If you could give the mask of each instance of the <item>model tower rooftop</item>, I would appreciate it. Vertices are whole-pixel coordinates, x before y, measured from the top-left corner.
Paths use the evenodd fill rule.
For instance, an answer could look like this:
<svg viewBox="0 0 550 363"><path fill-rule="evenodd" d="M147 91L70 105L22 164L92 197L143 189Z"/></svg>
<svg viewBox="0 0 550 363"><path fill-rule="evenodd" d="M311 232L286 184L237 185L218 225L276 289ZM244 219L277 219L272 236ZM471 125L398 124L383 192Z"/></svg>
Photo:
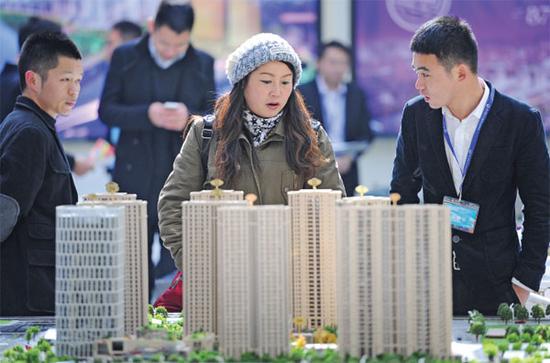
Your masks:
<svg viewBox="0 0 550 363"><path fill-rule="evenodd" d="M362 185L360 185L355 188L355 191L360 195L358 196L348 197L342 198L342 202L346 204L370 206L379 205L384 205L388 206L392 203L389 197L375 196L366 195L368 188Z"/></svg>

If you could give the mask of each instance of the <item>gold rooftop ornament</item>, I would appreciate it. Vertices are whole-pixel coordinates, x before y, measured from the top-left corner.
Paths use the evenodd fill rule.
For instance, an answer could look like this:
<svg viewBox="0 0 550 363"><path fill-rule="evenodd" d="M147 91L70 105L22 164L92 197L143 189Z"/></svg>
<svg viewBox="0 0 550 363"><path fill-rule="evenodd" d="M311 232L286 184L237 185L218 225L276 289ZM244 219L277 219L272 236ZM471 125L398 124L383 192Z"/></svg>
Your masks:
<svg viewBox="0 0 550 363"><path fill-rule="evenodd" d="M257 196L253 193L250 193L245 196L245 199L250 207L254 206L255 201L257 200Z"/></svg>
<svg viewBox="0 0 550 363"><path fill-rule="evenodd" d="M307 183L309 185L313 188L311 189L317 189L317 187L323 182L320 179L316 178L312 178L308 180Z"/></svg>
<svg viewBox="0 0 550 363"><path fill-rule="evenodd" d="M359 196L363 197L369 190L366 186L362 185L358 185L355 189L355 190L359 195Z"/></svg>
<svg viewBox="0 0 550 363"><path fill-rule="evenodd" d="M391 193L390 196L391 204L395 206L400 201L401 197L402 196L398 193Z"/></svg>
<svg viewBox="0 0 550 363"><path fill-rule="evenodd" d="M212 193L217 199L221 199L222 195L222 190L219 188L224 184L223 180L217 178L212 180L211 179L210 184L214 187L214 191L213 189Z"/></svg>
<svg viewBox="0 0 550 363"><path fill-rule="evenodd" d="M90 201L96 201L98 199L96 194L94 193L92 193L87 195L86 194L85 199L86 199Z"/></svg>
<svg viewBox="0 0 550 363"><path fill-rule="evenodd" d="M293 319L293 322L297 329L298 330L298 334L301 334L302 329L304 329L306 325L306 320L304 317L298 316Z"/></svg>
<svg viewBox="0 0 550 363"><path fill-rule="evenodd" d="M113 194L119 192L119 185L115 182L111 181L106 184L105 189L107 192Z"/></svg>

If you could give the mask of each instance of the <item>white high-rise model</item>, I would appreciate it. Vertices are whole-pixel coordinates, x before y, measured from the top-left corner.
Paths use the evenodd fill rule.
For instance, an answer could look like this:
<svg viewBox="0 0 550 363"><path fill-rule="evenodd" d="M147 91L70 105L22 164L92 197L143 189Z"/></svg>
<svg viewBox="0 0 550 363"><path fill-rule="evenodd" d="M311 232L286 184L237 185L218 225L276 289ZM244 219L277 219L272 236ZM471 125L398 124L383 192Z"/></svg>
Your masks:
<svg viewBox="0 0 550 363"><path fill-rule="evenodd" d="M138 328L147 325L148 301L148 255L147 210L147 201L137 200L135 194L120 193L115 183L107 184L108 193L85 195L84 201L78 205L94 205L121 206L125 208L125 262L124 315L125 335L135 335Z"/></svg>
<svg viewBox="0 0 550 363"><path fill-rule="evenodd" d="M203 197L198 200L186 201L182 203L182 260L183 308L185 319L184 329L186 335L199 331L217 334L217 247L218 243L217 222L217 210L220 206L231 205L247 205L244 200L235 200L235 193L242 197L242 192L224 192L217 188L222 184L218 184L215 190L194 194L193 197ZM214 198L205 197L208 192L218 195Z"/></svg>
<svg viewBox="0 0 550 363"><path fill-rule="evenodd" d="M365 355L370 357L383 353L394 353L409 355L417 351L428 352L437 357L451 357L452 296L451 265L451 243L450 218L448 209L440 205L364 206L342 202L337 206L338 238L338 345L342 355L348 354L358 357Z"/></svg>
<svg viewBox="0 0 550 363"><path fill-rule="evenodd" d="M121 336L124 332L124 254L125 210L121 207L89 206L57 206L56 211L56 322L56 354L82 358L91 356L93 345L96 339L112 336Z"/></svg>
<svg viewBox="0 0 550 363"><path fill-rule="evenodd" d="M242 201L244 197L244 191L225 190L219 189L220 196L218 195L212 190L204 190L190 193L190 201L207 200L233 200Z"/></svg>
<svg viewBox="0 0 550 363"><path fill-rule="evenodd" d="M273 357L289 352L289 335L291 330L290 263L290 208L282 205L265 205L263 206L222 207L218 209L218 335L221 353L225 356L239 358L244 352L254 352L260 356L267 354Z"/></svg>
<svg viewBox="0 0 550 363"><path fill-rule="evenodd" d="M304 318L309 329L336 324L336 201L341 199L341 192L327 189L305 189L301 190L288 192L288 199L291 210L292 252L292 313L294 318ZM321 183L315 178L307 182L315 187Z"/></svg>

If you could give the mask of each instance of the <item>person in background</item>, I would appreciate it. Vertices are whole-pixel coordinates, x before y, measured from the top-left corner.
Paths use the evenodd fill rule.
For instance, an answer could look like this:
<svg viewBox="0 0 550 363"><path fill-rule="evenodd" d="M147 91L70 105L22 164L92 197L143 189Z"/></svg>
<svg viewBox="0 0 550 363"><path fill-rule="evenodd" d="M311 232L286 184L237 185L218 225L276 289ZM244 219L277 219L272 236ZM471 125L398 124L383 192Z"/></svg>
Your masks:
<svg viewBox="0 0 550 363"><path fill-rule="evenodd" d="M137 24L133 22L126 20L121 20L113 25L107 35L107 44L105 49L106 57L109 61L110 60L115 49L122 44L126 43L142 36L142 28Z"/></svg>
<svg viewBox="0 0 550 363"><path fill-rule="evenodd" d="M160 232L165 245L170 250L178 269L182 270L182 236L181 203L189 198L191 192L202 190L207 181L217 178L224 180L224 188L257 194L257 204L287 204L287 191L307 188L308 179L315 177L322 181L321 188L339 190L345 195L343 184L337 169L333 151L327 135L319 122L311 119L300 94L295 89L302 73L301 62L297 54L287 41L275 34L262 33L249 38L229 56L226 65L227 76L232 86L231 91L218 99L214 114L197 120L191 126L181 150L174 163L174 167L161 192L158 206ZM212 133L207 150L203 150L205 120L210 120ZM208 160L202 160L202 152L208 155Z"/></svg>
<svg viewBox="0 0 550 363"><path fill-rule="evenodd" d="M17 66L13 65L7 64L0 76L1 103L0 112L0 123L13 109L17 98L21 93L20 78L17 70ZM62 27L58 23L45 19L33 16L28 19L26 23L22 25L18 32L18 40L20 49L29 36L36 33L47 32L62 32ZM85 174L94 168L94 163L85 158L76 158L70 154L66 154L70 167L71 171L80 176Z"/></svg>
<svg viewBox="0 0 550 363"><path fill-rule="evenodd" d="M19 212L16 225L5 241L0 242L0 316L53 315L55 307L55 208L60 205L76 204L78 197L64 150L55 130L56 116L68 114L75 105L80 92L80 84L83 74L81 55L75 44L63 33L42 32L31 35L23 45L18 66L22 95L18 97L14 109L0 125L0 191L16 201Z"/></svg>
<svg viewBox="0 0 550 363"><path fill-rule="evenodd" d="M320 121L327 130L332 143L341 143L353 141L361 141L370 142L375 138L370 126L371 116L364 93L355 82L346 82L346 77L350 72L351 50L338 41L332 41L321 45L319 52L317 66L318 73L315 79L298 87L305 102L314 118ZM356 187L359 183L357 160L360 154L345 153L337 154L337 164L345 185L347 195L353 195Z"/></svg>
<svg viewBox="0 0 550 363"><path fill-rule="evenodd" d="M120 128L120 136L116 149L113 181L118 183L122 191L137 194L138 198L148 201L149 261L149 285L151 293L154 286L154 273L151 253L154 237L158 230L157 202L160 191L170 171L183 142L181 133L187 124L189 114L203 114L209 111L215 98L214 71L214 59L209 55L193 47L191 43L191 33L195 17L193 7L188 3L161 1L154 20L148 23L148 33L138 41L125 44L114 50L99 106L99 117L107 126ZM168 251L161 247L161 262L157 265L158 277L176 269Z"/></svg>
<svg viewBox="0 0 550 363"><path fill-rule="evenodd" d="M129 42L142 36L142 28L136 23L126 20L121 20L113 25L107 35L107 41L105 51L106 64L101 66L105 68L105 73L107 72L110 60L115 49L121 45ZM120 136L120 129L117 127L108 127L108 139L111 145L116 146L117 143ZM108 167L108 171L112 174L112 167Z"/></svg>
<svg viewBox="0 0 550 363"><path fill-rule="evenodd" d="M415 86L420 95L405 104L398 139L390 192L401 194L401 203L419 203L418 193L422 188L424 203L442 203L451 209L452 241L441 241L452 244L453 288L453 309L455 315L464 315L474 308L484 314L495 315L500 303L525 303L531 291L537 292L544 272L550 238L550 163L543 124L539 111L526 104L499 92L493 84L478 75L478 53L477 42L470 26L464 21L455 17L443 16L428 21L417 30L411 41L412 67L417 75ZM518 193L524 205L524 229L520 243L516 232L515 203Z"/></svg>

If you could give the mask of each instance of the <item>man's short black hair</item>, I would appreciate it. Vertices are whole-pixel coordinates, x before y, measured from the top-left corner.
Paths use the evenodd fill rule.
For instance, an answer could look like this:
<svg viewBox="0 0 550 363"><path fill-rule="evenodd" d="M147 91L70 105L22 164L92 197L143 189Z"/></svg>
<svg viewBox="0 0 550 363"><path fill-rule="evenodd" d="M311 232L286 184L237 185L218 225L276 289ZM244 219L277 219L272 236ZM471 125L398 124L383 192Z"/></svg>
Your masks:
<svg viewBox="0 0 550 363"><path fill-rule="evenodd" d="M19 60L18 67L21 88L22 92L26 88L25 73L30 70L39 74L44 81L46 81L48 71L58 66L59 58L61 56L80 60L82 57L77 47L65 34L58 32L43 32L33 34L24 42Z"/></svg>
<svg viewBox="0 0 550 363"><path fill-rule="evenodd" d="M328 48L335 48L340 50L347 54L348 58L351 58L351 49L343 44L343 43L336 41L329 41L331 42L323 43L321 44L318 51L318 59L320 60L325 54Z"/></svg>
<svg viewBox="0 0 550 363"><path fill-rule="evenodd" d="M194 10L190 3L183 3L180 1L175 1L163 0L160 4L154 22L155 28L159 28L162 26L168 26L170 29L179 34L185 31L191 31L194 23Z"/></svg>
<svg viewBox="0 0 550 363"><path fill-rule="evenodd" d="M33 17L28 18L27 22L20 27L18 31L18 35L19 49L21 49L23 44L28 37L33 34L47 31L52 32L62 32L62 28L60 24L49 20L40 18L35 16L31 16Z"/></svg>
<svg viewBox="0 0 550 363"><path fill-rule="evenodd" d="M478 57L477 42L470 26L467 22L456 17L450 16L442 16L428 21L421 26L415 33L411 41L410 48L412 52L423 54L431 54L435 55L440 63L449 71L454 66L460 63L466 64L474 74L477 74L477 67Z"/></svg>
<svg viewBox="0 0 550 363"><path fill-rule="evenodd" d="M112 26L112 30L115 30L119 32L123 40L124 41L128 41L140 37L142 34L142 28L137 24L131 21L123 20L116 23Z"/></svg>

